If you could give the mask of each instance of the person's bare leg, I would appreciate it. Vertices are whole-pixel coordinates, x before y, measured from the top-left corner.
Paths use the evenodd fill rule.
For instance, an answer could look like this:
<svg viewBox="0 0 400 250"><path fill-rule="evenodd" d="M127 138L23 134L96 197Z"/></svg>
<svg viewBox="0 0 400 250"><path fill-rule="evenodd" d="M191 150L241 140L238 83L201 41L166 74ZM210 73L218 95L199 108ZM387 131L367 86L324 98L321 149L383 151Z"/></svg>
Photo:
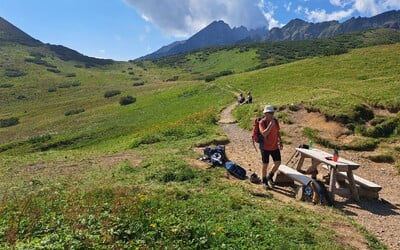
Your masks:
<svg viewBox="0 0 400 250"><path fill-rule="evenodd" d="M263 163L262 166L261 176L262 182L263 184L267 185L267 171L268 163Z"/></svg>
<svg viewBox="0 0 400 250"><path fill-rule="evenodd" d="M270 172L270 173L275 174L275 173L279 168L280 164L281 166L281 161L275 161L273 166Z"/></svg>
<svg viewBox="0 0 400 250"><path fill-rule="evenodd" d="M278 169L281 163L281 161L275 161L273 166L271 170L268 175L267 180L268 178L268 184L270 185L270 189L271 187L272 189L274 184L273 177L275 173Z"/></svg>

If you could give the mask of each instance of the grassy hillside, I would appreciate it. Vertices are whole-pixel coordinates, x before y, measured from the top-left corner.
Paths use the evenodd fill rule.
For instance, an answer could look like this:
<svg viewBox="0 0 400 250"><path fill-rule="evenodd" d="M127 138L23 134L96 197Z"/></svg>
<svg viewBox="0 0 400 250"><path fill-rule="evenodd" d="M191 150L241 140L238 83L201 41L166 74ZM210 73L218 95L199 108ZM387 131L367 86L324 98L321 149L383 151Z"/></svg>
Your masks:
<svg viewBox="0 0 400 250"><path fill-rule="evenodd" d="M340 241L341 234L332 228L354 226L346 217L330 208L321 208L327 215L276 200L270 192L254 193L245 182L228 182L224 180L225 172L222 168L202 169L197 167L196 160L200 155L191 150L192 146L223 142L227 140L216 123L221 109L235 101L235 92L251 90L254 94L255 104L238 107L234 112L244 127L250 126L249 120L268 102L280 107L303 104L311 110L319 110L329 117L345 117L361 131L368 122L355 119L354 108L360 106L398 109L399 75L399 44L354 50L344 55L314 58L255 71L222 77L210 82L192 80L180 81L188 76L180 65L174 69L130 62L88 68L73 61L64 62L50 52L42 49L20 46L0 46L0 118L6 126L0 127L0 248L51 248L108 249L112 247L134 249L183 248L198 249L211 248L230 249L240 246L246 249L266 248L277 249L350 249ZM225 70L226 64L236 72L244 72L248 65L256 65L255 50L242 51L234 49L226 53L222 51L209 54L203 65L200 58L205 52L198 52L190 56L197 58L191 68L204 75ZM380 243L362 229L371 248L385 249ZM119 105L120 98L128 95L136 97L136 102L129 105ZM236 63L228 64L236 54L244 55L243 64ZM103 96L111 90L117 90L121 93L108 98ZM393 131L386 140L398 140L398 133ZM166 81L176 75L178 81ZM381 125L390 120L384 117Z"/></svg>
<svg viewBox="0 0 400 250"><path fill-rule="evenodd" d="M192 53L182 54L153 60L139 61L135 63L139 66L157 73L163 80L176 80L201 79L212 80L220 76L235 73L239 73L273 66L315 57L344 54L353 49L367 47L382 44L392 44L400 41L400 31L389 29L378 29L341 35L334 37L323 39L318 39L299 41L286 41L255 43L215 47L200 50Z"/></svg>
<svg viewBox="0 0 400 250"><path fill-rule="evenodd" d="M400 67L398 63L400 56L398 52L400 48L399 43L392 45L386 45L354 50L344 55L309 59L266 69L219 79L215 83L244 91L252 91L256 103L238 107L234 112L241 126L250 129L252 125L250 121L255 117L261 115L263 105L270 103L282 110L279 115L284 122L291 123L287 118L292 111L304 107L310 112L319 112L323 114L326 120L333 120L340 123L348 129L347 135L352 135L351 140L343 141L338 140L332 141L318 135L318 130L304 132L306 136L312 138L323 146L362 151L366 150L371 151L376 150L380 158L385 158L389 162L394 162L400 173L399 150L398 143L400 139L400 118L399 114L400 106L400 78L398 74Z"/></svg>

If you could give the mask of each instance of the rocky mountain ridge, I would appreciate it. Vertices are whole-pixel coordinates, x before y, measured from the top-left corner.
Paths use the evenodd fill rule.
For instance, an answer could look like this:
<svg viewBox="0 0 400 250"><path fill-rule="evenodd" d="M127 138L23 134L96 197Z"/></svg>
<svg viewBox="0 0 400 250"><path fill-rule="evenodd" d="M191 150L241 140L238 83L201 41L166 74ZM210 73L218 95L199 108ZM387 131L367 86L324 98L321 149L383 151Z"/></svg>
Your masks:
<svg viewBox="0 0 400 250"><path fill-rule="evenodd" d="M348 33L371 29L384 28L400 29L400 10L393 10L371 17L362 17L352 18L342 23L335 21L331 21L316 23L307 22L300 19L294 19L281 28L274 28L268 31L265 27L254 30L248 30L246 27L230 28L229 25L222 21L215 21L188 39L183 41L176 42L163 47L154 52L138 59L154 59L177 54L190 52L194 50L212 46L227 45L242 43L289 40L303 40L319 38L325 38Z"/></svg>

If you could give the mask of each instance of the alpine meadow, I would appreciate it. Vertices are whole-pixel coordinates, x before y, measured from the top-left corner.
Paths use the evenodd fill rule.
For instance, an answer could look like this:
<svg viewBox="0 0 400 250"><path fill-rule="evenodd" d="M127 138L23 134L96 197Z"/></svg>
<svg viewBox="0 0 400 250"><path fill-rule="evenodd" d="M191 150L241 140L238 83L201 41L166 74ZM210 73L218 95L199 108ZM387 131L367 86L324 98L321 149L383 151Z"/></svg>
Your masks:
<svg viewBox="0 0 400 250"><path fill-rule="evenodd" d="M358 245L352 245L342 237L349 232L357 234L369 249L387 249L386 245L357 222L334 207L299 205L303 201L278 199L273 191L254 192L252 184L245 180L227 179L226 168L210 167L199 159L205 146L224 144L228 148L230 140L218 124L222 110L236 102L238 93L251 91L254 99L252 104L236 106L232 113L240 127L250 132L253 118L261 115L264 104L273 104L279 111L279 119L284 123L290 123L290 114L300 109L322 114L326 119L347 128L348 140L330 140L311 128L303 128L304 138L312 138L315 144L360 152L373 151L377 160L389 162L400 172L400 31L392 29L376 29L314 40L249 43L205 48L188 53L148 60L134 60L126 62L75 57L47 45L36 45L13 42L0 44L0 249L356 249ZM292 147L291 138L283 131L285 146ZM349 230L342 232L339 227Z"/></svg>

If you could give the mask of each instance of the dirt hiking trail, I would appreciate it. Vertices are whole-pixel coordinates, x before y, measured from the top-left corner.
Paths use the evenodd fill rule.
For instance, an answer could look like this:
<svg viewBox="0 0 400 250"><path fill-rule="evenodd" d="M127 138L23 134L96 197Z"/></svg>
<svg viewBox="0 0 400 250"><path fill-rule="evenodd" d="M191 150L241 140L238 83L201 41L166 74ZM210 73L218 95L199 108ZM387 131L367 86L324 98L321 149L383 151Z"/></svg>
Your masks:
<svg viewBox="0 0 400 250"><path fill-rule="evenodd" d="M362 225L382 242L387 245L389 249L400 249L400 177L392 165L383 163L375 163L363 157L365 153L361 152L346 151L339 154L344 157L360 164L360 168L354 171L355 174L382 186L382 190L379 193L379 199L369 199L361 198L361 202L356 202L351 199L337 195L335 198L335 207L342 211L349 216ZM300 110L292 113L290 118L293 123L288 125L280 123L281 129L284 133L283 139L285 143L282 153L282 165L286 163L295 151L295 147L302 144L307 144L307 138L303 137L301 132L303 127L308 127L317 129L324 138L328 138L345 140L350 138L341 137L343 128L335 122L326 122L323 116L317 113L308 113L304 110ZM236 106L236 102L222 111L219 123L221 127L228 137L230 141L226 146L226 152L229 159L241 165L250 173L255 172L260 176L261 170L261 159L260 154L253 146L251 140L251 131L244 130L237 125L235 120L230 113ZM294 200L294 195L293 191L280 189L265 192L272 192L275 197L282 200ZM358 245L351 244L358 249L369 249L364 245ZM332 149L327 149L319 145L314 145L314 147L330 152ZM251 184L261 188L261 185Z"/></svg>

